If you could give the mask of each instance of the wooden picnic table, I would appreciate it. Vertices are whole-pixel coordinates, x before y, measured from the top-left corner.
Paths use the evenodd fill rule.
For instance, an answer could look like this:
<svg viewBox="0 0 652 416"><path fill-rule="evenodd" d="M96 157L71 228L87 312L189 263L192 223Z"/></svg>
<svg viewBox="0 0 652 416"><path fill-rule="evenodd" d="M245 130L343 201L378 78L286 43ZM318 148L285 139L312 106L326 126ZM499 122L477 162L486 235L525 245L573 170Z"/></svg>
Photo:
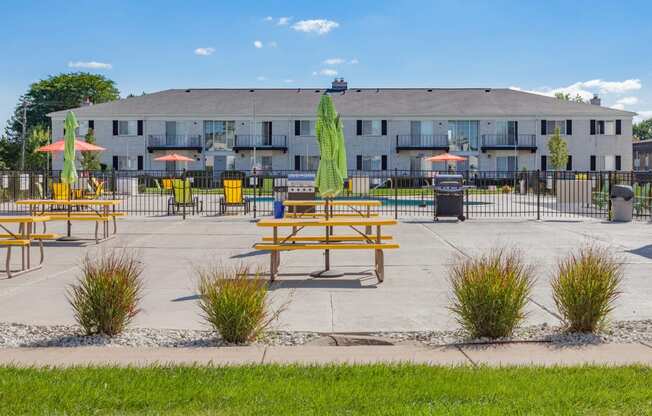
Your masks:
<svg viewBox="0 0 652 416"><path fill-rule="evenodd" d="M121 200L107 199L70 199L66 200L54 199L28 199L15 201L17 205L27 205L31 216L48 215L51 220L63 220L67 221L67 237L70 238L72 221L96 221L95 236L96 243L101 242L98 236L99 224L102 223L103 237L102 241L109 238L109 219L113 218L114 230L114 236L117 232L116 216L122 213L111 212L111 208L121 203ZM64 213L54 213L51 211L46 211L46 207L63 207L67 208ZM72 212L72 207L83 207L88 209L92 212ZM44 233L46 229L44 223Z"/></svg>
<svg viewBox="0 0 652 416"><path fill-rule="evenodd" d="M6 264L6 272L9 278L41 268L44 258L44 253L41 235L33 234L33 227L35 223L45 223L51 219L47 216L33 216L4 216L0 217L0 228L5 232L0 235L0 245L7 247ZM21 247L21 269L16 273L12 273L11 268L11 246ZM38 240L40 249L40 260L38 265L34 267L31 266L31 256L30 251L32 240ZM8 227L8 224L18 224L18 232L12 232Z"/></svg>
<svg viewBox="0 0 652 416"><path fill-rule="evenodd" d="M278 272L281 251L310 250L324 250L325 262L324 270L312 275L318 277L333 277L341 275L333 272L330 267L330 249L372 249L375 253L375 273L380 283L384 280L384 258L383 249L400 248L397 243L384 243L383 240L391 239L391 236L383 236L381 227L394 225L398 222L391 218L341 217L335 218L314 218L306 219L300 218L262 219L257 222L257 226L262 227L272 228L273 234L271 238L263 238L264 242L254 245L258 249L270 251L270 278L273 282ZM324 228L323 237L315 236L301 237L296 234L307 228ZM356 233L351 236L334 236L333 227L347 227ZM355 227L377 227L374 235L360 231ZM288 235L283 237L279 236L279 228L291 228L292 232Z"/></svg>

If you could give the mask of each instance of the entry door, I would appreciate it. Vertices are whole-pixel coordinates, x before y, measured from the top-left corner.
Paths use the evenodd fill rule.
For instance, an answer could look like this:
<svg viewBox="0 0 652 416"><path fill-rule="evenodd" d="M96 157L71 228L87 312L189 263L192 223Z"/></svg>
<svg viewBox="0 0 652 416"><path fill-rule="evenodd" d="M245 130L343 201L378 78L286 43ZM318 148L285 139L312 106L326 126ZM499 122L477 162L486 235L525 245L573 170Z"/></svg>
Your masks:
<svg viewBox="0 0 652 416"><path fill-rule="evenodd" d="M166 144L169 145L175 145L176 137L177 123L174 121L166 121L165 125L166 133Z"/></svg>
<svg viewBox="0 0 652 416"><path fill-rule="evenodd" d="M271 146L272 144L272 122L270 121L265 121L263 122L262 123L262 129L261 133L262 137L262 142L263 146Z"/></svg>
<svg viewBox="0 0 652 416"><path fill-rule="evenodd" d="M410 134L411 138L410 142L411 146L413 146L417 147L420 145L421 135L421 122L419 121L411 121L410 124Z"/></svg>
<svg viewBox="0 0 652 416"><path fill-rule="evenodd" d="M508 130L507 132L508 138L508 143L509 145L513 145L518 144L518 122L516 121L509 121L507 126Z"/></svg>

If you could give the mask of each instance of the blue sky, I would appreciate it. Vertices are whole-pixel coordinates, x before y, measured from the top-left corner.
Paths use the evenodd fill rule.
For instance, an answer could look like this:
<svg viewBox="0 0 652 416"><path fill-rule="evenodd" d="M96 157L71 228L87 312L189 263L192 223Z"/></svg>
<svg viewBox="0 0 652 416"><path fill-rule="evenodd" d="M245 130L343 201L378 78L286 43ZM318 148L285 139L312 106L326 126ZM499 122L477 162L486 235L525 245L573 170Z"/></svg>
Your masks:
<svg viewBox="0 0 652 416"><path fill-rule="evenodd" d="M635 111L652 118L652 3L648 1L551 1L346 1L140 1L25 0L4 3L0 37L0 122L2 129L19 97L31 83L52 74L77 70L101 73L116 81L122 96L171 88L202 87L325 87L337 73L355 87L423 86L440 87L512 87L549 94L559 89L586 95L599 92L605 105Z"/></svg>

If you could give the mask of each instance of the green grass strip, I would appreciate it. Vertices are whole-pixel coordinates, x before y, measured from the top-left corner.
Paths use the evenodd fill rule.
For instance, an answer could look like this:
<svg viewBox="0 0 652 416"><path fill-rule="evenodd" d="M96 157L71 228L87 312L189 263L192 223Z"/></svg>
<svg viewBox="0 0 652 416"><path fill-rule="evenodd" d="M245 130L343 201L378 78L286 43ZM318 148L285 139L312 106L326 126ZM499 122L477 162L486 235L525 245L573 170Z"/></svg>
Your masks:
<svg viewBox="0 0 652 416"><path fill-rule="evenodd" d="M304 367L300 366L258 366L215 368L191 367L28 369L0 367L0 413L4 415L76 415L83 414L156 415L161 414L184 415L342 415L346 414L401 415L461 414L466 415L543 414L624 414L639 415L652 414L652 369L641 367L500 368L434 367L415 365L370 365L357 366Z"/></svg>

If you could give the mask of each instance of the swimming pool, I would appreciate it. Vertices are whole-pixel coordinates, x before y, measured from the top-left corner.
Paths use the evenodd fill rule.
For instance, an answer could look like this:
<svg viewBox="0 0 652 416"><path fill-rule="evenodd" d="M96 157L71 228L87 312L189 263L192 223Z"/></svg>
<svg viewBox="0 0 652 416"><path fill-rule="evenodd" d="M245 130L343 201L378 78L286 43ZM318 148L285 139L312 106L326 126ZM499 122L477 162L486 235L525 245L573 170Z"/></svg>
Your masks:
<svg viewBox="0 0 652 416"><path fill-rule="evenodd" d="M397 199L384 197L368 198L344 198L336 198L339 200L349 200L353 201L358 200L376 200L381 201L384 206L391 206L416 207L424 207L433 206L433 199L417 199L399 198ZM268 196L255 197L256 203L266 204L267 203L271 204L274 199ZM464 205L474 206L481 205L491 205L491 202L473 201L464 201ZM254 198L252 197L248 197L249 200L253 202Z"/></svg>

